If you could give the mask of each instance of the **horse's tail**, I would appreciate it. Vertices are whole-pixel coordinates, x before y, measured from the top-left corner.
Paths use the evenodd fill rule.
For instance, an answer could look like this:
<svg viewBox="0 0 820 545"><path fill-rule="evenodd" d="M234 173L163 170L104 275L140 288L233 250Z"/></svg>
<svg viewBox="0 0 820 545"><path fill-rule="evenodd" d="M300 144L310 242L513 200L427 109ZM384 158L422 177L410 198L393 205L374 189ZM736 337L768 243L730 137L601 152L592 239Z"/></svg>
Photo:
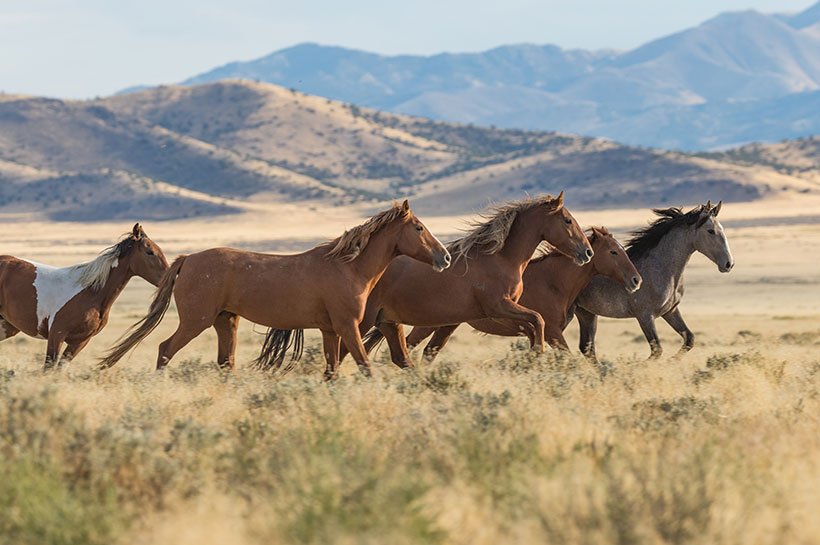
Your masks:
<svg viewBox="0 0 820 545"><path fill-rule="evenodd" d="M258 369L264 371L282 371L282 373L286 373L294 368L297 361L301 358L304 346L304 333L303 329L299 329L291 330L270 328L267 333L259 356L253 361L253 365ZM293 346L293 351L289 362L284 368L282 367L287 351Z"/></svg>
<svg viewBox="0 0 820 545"><path fill-rule="evenodd" d="M379 345L385 338L383 333L377 327L373 327L363 338L362 341L366 348L367 353L369 353Z"/></svg>
<svg viewBox="0 0 820 545"><path fill-rule="evenodd" d="M100 361L99 366L103 369L110 368L152 332L158 325L164 316L169 306L174 289L176 280L182 266L187 256L183 255L178 257L164 274L159 283L147 314L138 322L130 327L117 342Z"/></svg>

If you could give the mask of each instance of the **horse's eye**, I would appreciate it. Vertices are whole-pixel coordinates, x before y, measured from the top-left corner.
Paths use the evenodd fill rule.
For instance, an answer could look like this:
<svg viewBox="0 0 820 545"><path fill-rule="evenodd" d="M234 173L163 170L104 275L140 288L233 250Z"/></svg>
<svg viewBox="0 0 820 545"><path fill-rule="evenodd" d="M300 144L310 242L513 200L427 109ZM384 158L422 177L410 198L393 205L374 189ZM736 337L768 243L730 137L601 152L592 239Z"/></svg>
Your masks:
<svg viewBox="0 0 820 545"><path fill-rule="evenodd" d="M617 251L616 250L612 250L610 253L613 255L617 255Z"/></svg>
<svg viewBox="0 0 820 545"><path fill-rule="evenodd" d="M424 230L423 226L419 225L417 225L416 228L417 231L422 232Z"/></svg>
<svg viewBox="0 0 820 545"><path fill-rule="evenodd" d="M711 234L715 235L715 230L713 229L708 229L708 233Z"/></svg>
<svg viewBox="0 0 820 545"><path fill-rule="evenodd" d="M572 220L568 218L566 218L565 221L566 224L570 225L572 222Z"/></svg>
<svg viewBox="0 0 820 545"><path fill-rule="evenodd" d="M149 247L149 248L146 249L146 254L149 255L154 255L154 253L153 249Z"/></svg>

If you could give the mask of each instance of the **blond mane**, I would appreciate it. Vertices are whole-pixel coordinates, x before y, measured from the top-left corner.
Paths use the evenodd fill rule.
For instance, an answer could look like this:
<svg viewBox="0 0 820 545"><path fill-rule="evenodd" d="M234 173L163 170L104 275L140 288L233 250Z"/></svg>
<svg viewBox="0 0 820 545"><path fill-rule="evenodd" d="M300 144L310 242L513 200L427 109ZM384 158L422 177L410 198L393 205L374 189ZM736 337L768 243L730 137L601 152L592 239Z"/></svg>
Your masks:
<svg viewBox="0 0 820 545"><path fill-rule="evenodd" d="M471 222L468 227L472 230L464 236L449 243L447 248L451 255L454 263L462 258L467 258L469 253L474 249L486 255L495 254L503 248L514 221L519 213L544 204L550 204L557 198L549 195L509 202L495 207L488 214L481 215L482 221Z"/></svg>
<svg viewBox="0 0 820 545"><path fill-rule="evenodd" d="M88 262L75 265L70 268L79 274L78 280L83 289L90 287L96 292L104 286L109 276L111 270L116 267L120 258L131 246L134 240L130 234L124 237L116 244L102 250L96 258Z"/></svg>
<svg viewBox="0 0 820 545"><path fill-rule="evenodd" d="M383 227L397 219L404 217L409 212L404 209L401 204L394 202L391 208L379 213L360 225L347 230L339 237L327 243L327 246L332 246L325 256L326 259L336 260L346 263L353 261L366 247L371 236Z"/></svg>

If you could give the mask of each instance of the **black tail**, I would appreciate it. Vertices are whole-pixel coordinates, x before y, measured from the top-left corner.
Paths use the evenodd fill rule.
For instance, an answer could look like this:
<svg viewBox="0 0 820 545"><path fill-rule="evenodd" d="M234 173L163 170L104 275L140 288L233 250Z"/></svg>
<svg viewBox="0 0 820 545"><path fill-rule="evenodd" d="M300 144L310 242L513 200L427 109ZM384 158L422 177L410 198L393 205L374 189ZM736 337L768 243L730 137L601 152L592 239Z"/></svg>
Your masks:
<svg viewBox="0 0 820 545"><path fill-rule="evenodd" d="M282 373L286 373L294 368L297 361L301 358L304 346L304 331L301 329L289 330L270 328L267 333L259 356L253 361L253 365L258 369L264 371L282 371ZM293 346L293 352L287 365L283 369L283 365L287 351Z"/></svg>
<svg viewBox="0 0 820 545"><path fill-rule="evenodd" d="M384 339L384 334L376 327L374 327L362 338L366 353L370 354Z"/></svg>

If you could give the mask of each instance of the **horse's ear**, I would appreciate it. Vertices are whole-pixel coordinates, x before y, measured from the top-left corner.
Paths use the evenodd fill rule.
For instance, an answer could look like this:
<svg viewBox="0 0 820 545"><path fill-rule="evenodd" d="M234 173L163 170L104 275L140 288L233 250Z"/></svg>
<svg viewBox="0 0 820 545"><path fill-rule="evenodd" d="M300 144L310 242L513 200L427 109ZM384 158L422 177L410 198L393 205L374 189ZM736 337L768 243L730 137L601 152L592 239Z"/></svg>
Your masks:
<svg viewBox="0 0 820 545"><path fill-rule="evenodd" d="M717 205L712 209L711 214L713 217L717 217L722 207L722 201L723 200L719 201Z"/></svg>
<svg viewBox="0 0 820 545"><path fill-rule="evenodd" d="M402 212L406 214L407 213L410 211L410 207L409 202L407 199L405 199L402 204Z"/></svg>
<svg viewBox="0 0 820 545"><path fill-rule="evenodd" d="M143 228L142 227L138 221L134 226L132 230L132 236L137 239L141 239L144 234Z"/></svg>
<svg viewBox="0 0 820 545"><path fill-rule="evenodd" d="M563 206L564 202L564 191L562 190L556 198L555 202L558 208L559 207Z"/></svg>

